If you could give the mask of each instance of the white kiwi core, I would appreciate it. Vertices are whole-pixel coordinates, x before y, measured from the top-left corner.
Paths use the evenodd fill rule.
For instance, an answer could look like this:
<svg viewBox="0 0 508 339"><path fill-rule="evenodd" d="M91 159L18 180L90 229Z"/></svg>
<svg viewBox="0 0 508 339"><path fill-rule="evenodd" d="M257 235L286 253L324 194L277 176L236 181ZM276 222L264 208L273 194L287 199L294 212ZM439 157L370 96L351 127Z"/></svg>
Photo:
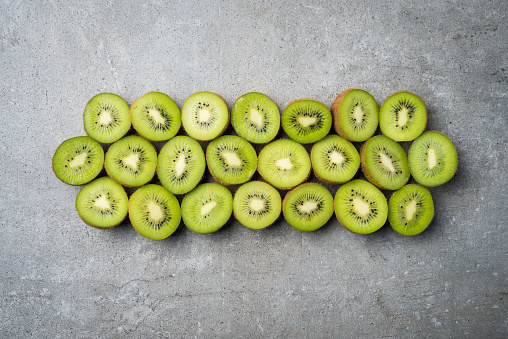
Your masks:
<svg viewBox="0 0 508 339"><path fill-rule="evenodd" d="M163 124L165 123L165 119L157 109L149 109L148 112L148 114L153 121L159 124Z"/></svg>
<svg viewBox="0 0 508 339"><path fill-rule="evenodd" d="M209 121L211 117L211 113L208 109L204 108L202 108L197 111L198 122L205 123Z"/></svg>
<svg viewBox="0 0 508 339"><path fill-rule="evenodd" d="M202 206L200 212L201 216L204 216L208 214L215 208L217 204L216 201L211 201Z"/></svg>
<svg viewBox="0 0 508 339"><path fill-rule="evenodd" d="M357 213L364 217L368 215L370 211L370 204L363 201L362 199L358 198L354 198L353 201L353 206Z"/></svg>
<svg viewBox="0 0 508 339"><path fill-rule="evenodd" d="M405 216L406 220L411 221L413 218L416 212L417 202L416 200L413 200L406 206L405 211Z"/></svg>
<svg viewBox="0 0 508 339"><path fill-rule="evenodd" d="M329 154L329 158L332 163L340 165L341 164L344 162L345 158L340 152L334 151Z"/></svg>
<svg viewBox="0 0 508 339"><path fill-rule="evenodd" d="M241 160L236 153L232 152L226 152L222 153L222 155L223 157L230 166L239 166L242 164Z"/></svg>
<svg viewBox="0 0 508 339"><path fill-rule="evenodd" d="M187 164L185 160L185 154L180 154L177 161L175 165L175 171L177 176L180 177L184 172Z"/></svg>
<svg viewBox="0 0 508 339"><path fill-rule="evenodd" d="M357 125L362 123L363 118L364 114L363 110L362 109L358 104L357 106L355 106L353 113L353 117L355 120L355 122Z"/></svg>
<svg viewBox="0 0 508 339"><path fill-rule="evenodd" d="M317 118L316 117L300 116L297 119L299 124L303 127L307 127L316 123L317 122Z"/></svg>
<svg viewBox="0 0 508 339"><path fill-rule="evenodd" d="M250 121L251 121L259 127L263 127L264 120L263 116L257 109L251 108L249 111L249 117Z"/></svg>
<svg viewBox="0 0 508 339"><path fill-rule="evenodd" d="M106 110L102 110L100 113L99 118L99 123L102 125L108 125L113 121L113 117L111 113L112 112L110 112Z"/></svg>
<svg viewBox="0 0 508 339"><path fill-rule="evenodd" d="M150 201L147 205L148 212L150 220L159 221L163 218L164 214L160 205L152 201Z"/></svg>
<svg viewBox="0 0 508 339"><path fill-rule="evenodd" d="M299 206L298 207L301 212L306 213L310 213L318 207L318 205L316 202L312 201L307 201L305 202Z"/></svg>
<svg viewBox="0 0 508 339"><path fill-rule="evenodd" d="M280 158L282 159L278 159L274 164L282 170L288 170L292 169L294 165L292 163L290 159L291 158Z"/></svg>
<svg viewBox="0 0 508 339"><path fill-rule="evenodd" d="M139 161L139 154L137 153L132 153L126 157L123 158L122 161L125 165L130 167L134 169L135 170L137 169Z"/></svg>
<svg viewBox="0 0 508 339"><path fill-rule="evenodd" d="M84 165L87 157L87 153L85 152L78 155L70 162L68 166L71 168L75 168Z"/></svg>
<svg viewBox="0 0 508 339"><path fill-rule="evenodd" d="M388 169L391 173L395 172L395 169L393 165L392 161L384 152L380 152L379 154L381 159L381 161L384 167Z"/></svg>
<svg viewBox="0 0 508 339"><path fill-rule="evenodd" d="M408 107L402 107L398 113L398 120L397 122L400 127L405 126L407 123L409 119L409 110L406 108Z"/></svg>
<svg viewBox="0 0 508 339"><path fill-rule="evenodd" d="M428 156L427 160L429 167L429 169L433 169L437 164L437 157L434 149L430 148L428 150Z"/></svg>
<svg viewBox="0 0 508 339"><path fill-rule="evenodd" d="M264 209L265 200L258 198L252 198L249 204L249 207L256 212L258 212Z"/></svg>
<svg viewBox="0 0 508 339"><path fill-rule="evenodd" d="M106 210L111 208L107 195L103 194L93 203L94 207L99 208L103 210Z"/></svg>

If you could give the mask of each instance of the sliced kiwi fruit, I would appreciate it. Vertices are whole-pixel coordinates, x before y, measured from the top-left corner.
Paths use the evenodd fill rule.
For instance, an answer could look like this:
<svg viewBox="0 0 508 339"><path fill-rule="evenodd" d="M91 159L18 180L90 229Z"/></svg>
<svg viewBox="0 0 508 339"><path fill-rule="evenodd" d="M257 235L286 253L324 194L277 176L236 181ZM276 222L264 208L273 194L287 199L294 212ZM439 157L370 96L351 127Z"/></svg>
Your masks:
<svg viewBox="0 0 508 339"><path fill-rule="evenodd" d="M357 150L352 143L337 135L329 135L314 144L311 151L311 157L312 167L315 174L322 182L330 184L338 184L346 182L352 179L357 172L360 166L360 157Z"/></svg>
<svg viewBox="0 0 508 339"><path fill-rule="evenodd" d="M381 191L373 185L366 181L357 179L349 182L341 186L338 190L336 194L334 203L336 216L338 220L345 228L354 233L361 234L369 234L381 228L386 223L388 212L388 205L385 197Z"/></svg>
<svg viewBox="0 0 508 339"><path fill-rule="evenodd" d="M280 127L280 112L278 107L274 101L263 93L251 92L242 96L235 101L231 113L231 122L238 135L253 143L267 143L274 139L278 132Z"/></svg>
<svg viewBox="0 0 508 339"><path fill-rule="evenodd" d="M424 133L413 142L410 147L408 157L411 174L419 184L429 187L433 187L441 185L449 181L454 175L457 169L458 163L457 152L454 145L446 135L440 132L433 131L429 131Z"/></svg>
<svg viewBox="0 0 508 339"><path fill-rule="evenodd" d="M138 99L131 105L130 114L131 121L134 128L140 135L149 140L156 141L161 141L168 140L176 135L181 126L181 116L179 108L173 100L166 94L158 92L149 92Z"/></svg>
<svg viewBox="0 0 508 339"><path fill-rule="evenodd" d="M158 155L157 166L157 175L162 185L170 192L174 194L185 194L195 188L201 180L204 174L206 166L205 155L199 143L195 140L187 136L178 136L173 138L165 144Z"/></svg>
<svg viewBox="0 0 508 339"><path fill-rule="evenodd" d="M93 227L104 229L111 228L121 223L127 215L128 209L128 197L123 187L113 180L107 177L103 177L94 180L83 187L79 192L76 198L75 206L80 218L87 224Z"/></svg>
<svg viewBox="0 0 508 339"><path fill-rule="evenodd" d="M257 181L253 181L244 184L238 189L234 196L233 207L234 214L236 219L245 226L252 229L260 229L268 227L276 221L280 215L281 211L281 197L278 191L273 187L265 182Z"/></svg>
<svg viewBox="0 0 508 339"><path fill-rule="evenodd" d="M369 139L377 130L379 118L379 108L374 98L367 91L355 88L350 88L340 93L336 98L332 104L331 109L335 131L342 137L350 141L360 142Z"/></svg>
<svg viewBox="0 0 508 339"><path fill-rule="evenodd" d="M102 143L112 143L123 137L129 130L131 126L131 121L129 115L129 107L123 98L115 94L109 93L101 93L96 95L88 101L83 114L84 129L89 136L95 140Z"/></svg>
<svg viewBox="0 0 508 339"><path fill-rule="evenodd" d="M434 215L434 206L431 194L426 188L419 185L410 184L403 187L392 194L388 204L388 219L393 229L397 232L406 236L410 236L418 234L424 231L428 226L432 220Z"/></svg>
<svg viewBox="0 0 508 339"><path fill-rule="evenodd" d="M363 144L360 153L362 171L369 181L380 188L390 190L397 190L406 184L410 175L407 156L401 145L386 136L379 135L371 138Z"/></svg>
<svg viewBox="0 0 508 339"><path fill-rule="evenodd" d="M244 139L237 136L227 135L218 138L210 142L206 151L206 162L211 173L215 180L223 184L228 185L242 184L250 179L256 170L257 164L257 157L256 152L252 145Z"/></svg>
<svg viewBox="0 0 508 339"><path fill-rule="evenodd" d="M298 185L306 180L310 176L311 163L309 155L302 145L290 139L279 139L268 144L260 152L258 160L258 170L261 176L268 182L275 187L284 190L288 190Z"/></svg>
<svg viewBox="0 0 508 339"><path fill-rule="evenodd" d="M222 97L214 93L208 92L199 92L193 94L187 98L182 107L181 116L183 126L186 132L194 139L206 141L214 139L221 135L225 131L228 126L230 118L228 106Z"/></svg>
<svg viewBox="0 0 508 339"><path fill-rule="evenodd" d="M68 139L61 143L55 152L52 161L53 170L58 179L67 184L74 185L82 185L87 183L96 178L103 168L104 160L104 152L102 146L97 142L89 137L83 136Z"/></svg>
<svg viewBox="0 0 508 339"><path fill-rule="evenodd" d="M292 139L303 144L315 142L323 138L329 133L332 123L332 117L329 109L322 103L316 100L310 99L301 99L292 102L285 108L282 114L281 121L282 126L287 135Z"/></svg>
<svg viewBox="0 0 508 339"><path fill-rule="evenodd" d="M124 186L133 187L141 186L149 182L154 176L157 164L157 154L155 149L151 143L145 139L137 136L127 136L111 145L105 157L105 167L107 172L110 177Z"/></svg>
<svg viewBox="0 0 508 339"><path fill-rule="evenodd" d="M396 141L409 141L413 140L422 134L426 126L427 120L427 114L425 105L422 99L415 94L409 92L402 91L393 94L387 98L381 107L379 113L379 124L381 132L388 137Z"/></svg>
<svg viewBox="0 0 508 339"><path fill-rule="evenodd" d="M308 232L316 230L326 224L333 214L334 208L334 203L332 194L324 187L315 183L307 183L299 186L287 193L283 201L283 213L286 220L293 228L301 231Z"/></svg>
<svg viewBox="0 0 508 339"><path fill-rule="evenodd" d="M147 238L157 240L165 239L173 233L179 226L181 219L181 210L178 201L174 195L161 186L153 184L148 184L137 189L131 196L128 203L129 218L134 229L141 235Z"/></svg>
<svg viewBox="0 0 508 339"><path fill-rule="evenodd" d="M204 234L212 233L218 230L228 221L231 216L233 208L233 197L231 192L225 187L217 183L206 183L198 186L190 192L186 194L182 202L182 218L186 226L195 233Z"/></svg>

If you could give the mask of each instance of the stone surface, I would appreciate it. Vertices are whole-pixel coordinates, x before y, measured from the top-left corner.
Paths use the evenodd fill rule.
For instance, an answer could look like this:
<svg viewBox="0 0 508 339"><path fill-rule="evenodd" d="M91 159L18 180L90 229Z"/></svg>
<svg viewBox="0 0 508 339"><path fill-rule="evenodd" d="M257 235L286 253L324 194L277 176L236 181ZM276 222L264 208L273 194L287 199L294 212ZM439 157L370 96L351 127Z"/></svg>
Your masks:
<svg viewBox="0 0 508 339"><path fill-rule="evenodd" d="M386 2L250 1L244 3L217 1L76 2L58 1L1 1L0 98L0 156L2 160L0 206L2 237L0 249L0 337L294 337L508 337L507 208L508 49L507 1ZM222 94L230 107L241 94L254 90L270 95L282 109L293 99L311 97L330 105L337 94L348 87L360 87L372 93L380 105L393 91L414 91L426 101L429 115L428 129L445 132L456 145L460 162L457 174L448 184L431 189L436 207L436 218L425 233L408 239L394 233L388 224L371 236L350 234L333 218L320 230L306 234L292 229L282 218L268 230L252 231L232 220L218 233L198 236L181 225L176 233L165 241L151 241L138 236L128 222L107 232L87 227L76 214L73 203L79 188L60 183L51 171L51 158L58 145L67 138L84 134L81 115L88 99L100 92L114 92L124 97L129 104L148 91L162 91L171 96L180 107L192 92L207 90Z"/></svg>

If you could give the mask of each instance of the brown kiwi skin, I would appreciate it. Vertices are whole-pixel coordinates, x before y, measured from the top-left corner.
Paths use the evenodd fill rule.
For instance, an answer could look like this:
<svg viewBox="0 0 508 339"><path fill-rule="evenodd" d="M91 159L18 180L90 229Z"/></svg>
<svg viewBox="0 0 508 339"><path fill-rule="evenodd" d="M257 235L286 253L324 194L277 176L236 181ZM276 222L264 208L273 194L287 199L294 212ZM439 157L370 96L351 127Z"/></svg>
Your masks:
<svg viewBox="0 0 508 339"><path fill-rule="evenodd" d="M106 165L106 163L104 160L104 168L107 174L111 179L125 187L142 187L140 186L132 186L121 182L115 179L109 172ZM155 176L157 172L157 163L156 166L154 174L150 179L145 185L152 181ZM159 153L156 147L152 144L153 148L154 147L157 154ZM105 155L106 157L107 153L107 151ZM109 148L108 151L109 153Z"/></svg>
<svg viewBox="0 0 508 339"><path fill-rule="evenodd" d="M230 119L231 119L230 115L231 115L229 107L227 103L222 96L214 92L208 92L216 95L222 100L223 100L226 105L227 109L227 121L224 128L223 129L215 138L206 140L199 140L195 139L198 141L211 141L219 137L226 131L230 124ZM185 128L182 123L181 129L182 128L185 132ZM193 94L198 93L200 92L196 92Z"/></svg>
<svg viewBox="0 0 508 339"><path fill-rule="evenodd" d="M394 95L402 92L411 94L415 96L421 100L425 107L425 108L427 107L424 100L419 96L416 94L412 92L406 91L398 91L394 93L387 97L379 109L379 112L381 112L383 106L388 99ZM426 118L425 125L425 126L421 134L417 136L412 140L414 140L417 138L426 131L428 118L428 113ZM383 134L380 128L379 129L384 136L384 132ZM402 141L397 141L400 142L404 142ZM379 128L379 123L378 126Z"/></svg>
<svg viewBox="0 0 508 339"><path fill-rule="evenodd" d="M353 141L352 139L345 134L342 127L340 123L339 114L339 109L343 99L350 91L355 90L362 90L358 88L349 88L340 93L335 99L332 104L330 108L331 114L332 112L333 125L336 132L339 135L345 139L349 141Z"/></svg>
<svg viewBox="0 0 508 339"><path fill-rule="evenodd" d="M286 219L285 213L284 211L284 207L287 199L293 191L294 191L299 188L303 186L315 184L320 185L317 183L304 183L295 187L288 192L286 194L282 202L282 212L285 219Z"/></svg>
<svg viewBox="0 0 508 339"><path fill-rule="evenodd" d="M368 143L370 139L363 144L361 148L360 153L361 168L363 173L368 180L369 182L373 184L379 188L386 190L392 190L383 186L375 180L374 179L368 169L366 164L365 151L367 144Z"/></svg>

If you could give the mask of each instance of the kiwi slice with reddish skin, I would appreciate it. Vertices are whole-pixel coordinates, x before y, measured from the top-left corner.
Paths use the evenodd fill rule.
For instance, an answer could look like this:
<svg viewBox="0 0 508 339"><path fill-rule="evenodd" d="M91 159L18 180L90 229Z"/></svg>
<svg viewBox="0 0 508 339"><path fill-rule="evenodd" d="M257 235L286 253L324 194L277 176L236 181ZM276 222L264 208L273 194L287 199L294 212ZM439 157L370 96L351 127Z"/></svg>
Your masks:
<svg viewBox="0 0 508 339"><path fill-rule="evenodd" d="M295 141L303 144L315 142L325 137L330 131L332 123L332 117L328 107L321 102L313 99L306 98L293 101L284 109L281 119L281 125L288 136Z"/></svg>

